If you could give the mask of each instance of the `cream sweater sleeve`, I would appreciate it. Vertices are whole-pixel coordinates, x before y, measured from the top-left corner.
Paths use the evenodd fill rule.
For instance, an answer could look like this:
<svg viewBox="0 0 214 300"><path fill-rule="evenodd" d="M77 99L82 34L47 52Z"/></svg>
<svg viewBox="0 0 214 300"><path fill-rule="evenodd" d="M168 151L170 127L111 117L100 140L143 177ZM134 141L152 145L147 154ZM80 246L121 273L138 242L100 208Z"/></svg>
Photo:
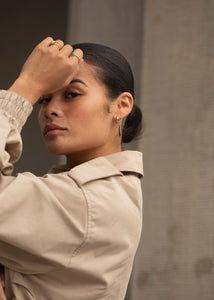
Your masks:
<svg viewBox="0 0 214 300"><path fill-rule="evenodd" d="M23 126L26 121L32 110L32 105L25 99L19 95L13 92L9 91L1 90L0 93L0 147L0 172L5 175L10 175L13 170L13 165L19 158L21 154L22 150L22 142L20 132Z"/></svg>

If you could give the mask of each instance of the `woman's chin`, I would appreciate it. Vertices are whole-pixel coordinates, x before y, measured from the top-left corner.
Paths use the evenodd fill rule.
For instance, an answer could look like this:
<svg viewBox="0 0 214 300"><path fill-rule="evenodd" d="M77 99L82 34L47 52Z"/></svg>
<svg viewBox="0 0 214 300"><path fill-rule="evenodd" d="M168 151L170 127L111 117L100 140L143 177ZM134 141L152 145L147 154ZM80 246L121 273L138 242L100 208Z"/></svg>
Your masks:
<svg viewBox="0 0 214 300"><path fill-rule="evenodd" d="M48 152L49 152L56 155L66 155L66 151L63 149L61 148L63 147L52 146L54 145L47 145L46 143L46 145Z"/></svg>

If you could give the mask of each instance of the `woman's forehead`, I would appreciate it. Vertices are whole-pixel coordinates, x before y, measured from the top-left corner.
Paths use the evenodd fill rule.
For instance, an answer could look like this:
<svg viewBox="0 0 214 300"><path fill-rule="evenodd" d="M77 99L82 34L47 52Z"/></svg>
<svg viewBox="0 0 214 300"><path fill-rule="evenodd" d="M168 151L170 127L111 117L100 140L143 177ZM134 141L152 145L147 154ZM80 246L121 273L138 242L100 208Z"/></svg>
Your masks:
<svg viewBox="0 0 214 300"><path fill-rule="evenodd" d="M83 61L79 66L79 69L77 73L75 74L78 75L87 76L92 77L90 76L94 77L95 73L96 67L87 63L88 62Z"/></svg>
<svg viewBox="0 0 214 300"><path fill-rule="evenodd" d="M103 83L99 80L98 75L99 68L96 66L89 64L85 62L84 62L80 64L78 72L75 74L74 79L79 79L83 81L88 85L93 84L103 85L101 84ZM88 84L87 83L88 81Z"/></svg>

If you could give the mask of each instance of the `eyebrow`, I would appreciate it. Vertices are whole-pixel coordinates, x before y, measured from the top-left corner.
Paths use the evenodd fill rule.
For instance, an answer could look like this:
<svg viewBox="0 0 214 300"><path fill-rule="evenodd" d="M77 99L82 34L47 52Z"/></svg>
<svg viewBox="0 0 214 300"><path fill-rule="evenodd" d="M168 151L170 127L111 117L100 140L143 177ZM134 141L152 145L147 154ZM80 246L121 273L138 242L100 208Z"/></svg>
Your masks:
<svg viewBox="0 0 214 300"><path fill-rule="evenodd" d="M77 79L73 79L70 83L71 84L76 83L80 83L87 87L88 87L86 83L80 79L76 78Z"/></svg>

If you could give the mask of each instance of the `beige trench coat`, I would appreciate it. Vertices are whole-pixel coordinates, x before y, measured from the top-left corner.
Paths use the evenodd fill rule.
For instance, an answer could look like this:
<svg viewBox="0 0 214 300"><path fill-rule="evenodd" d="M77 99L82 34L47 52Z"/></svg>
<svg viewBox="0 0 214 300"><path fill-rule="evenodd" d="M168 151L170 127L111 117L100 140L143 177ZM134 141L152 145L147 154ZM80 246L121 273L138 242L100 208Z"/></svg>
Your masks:
<svg viewBox="0 0 214 300"><path fill-rule="evenodd" d="M0 91L0 166L1 170L0 181L0 263L5 266L6 291L7 300L120 300L124 299L133 263L134 256L140 239L142 220L142 196L140 179L142 175L142 154L134 151L127 151L97 158L82 164L70 170L60 169L54 169L52 173L41 177L37 177L30 173L24 173L14 176L10 175L15 161L19 158L21 151L21 140L19 132L32 109L30 103L13 92Z"/></svg>

